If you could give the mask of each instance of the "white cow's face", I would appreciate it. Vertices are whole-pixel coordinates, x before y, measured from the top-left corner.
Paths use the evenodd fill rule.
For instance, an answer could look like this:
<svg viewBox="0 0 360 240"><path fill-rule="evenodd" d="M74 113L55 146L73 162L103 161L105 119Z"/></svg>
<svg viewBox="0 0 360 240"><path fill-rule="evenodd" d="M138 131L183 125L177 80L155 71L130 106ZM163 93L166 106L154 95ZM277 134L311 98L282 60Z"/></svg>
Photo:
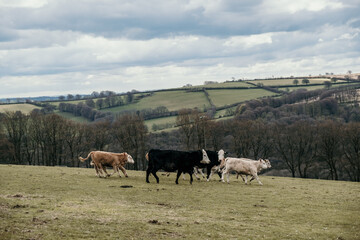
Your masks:
<svg viewBox="0 0 360 240"><path fill-rule="evenodd" d="M210 162L210 161L206 152L203 148L202 150L202 154L203 156L201 161L200 162L200 163L205 164L209 164Z"/></svg>
<svg viewBox="0 0 360 240"><path fill-rule="evenodd" d="M268 166L265 160L261 159L259 159L261 168L263 169L267 169L268 167Z"/></svg>
<svg viewBox="0 0 360 240"><path fill-rule="evenodd" d="M267 159L264 160L267 165L267 168L271 168L271 164L269 160Z"/></svg>
<svg viewBox="0 0 360 240"><path fill-rule="evenodd" d="M127 162L133 164L134 164L134 161L131 155L129 154L127 154Z"/></svg>
<svg viewBox="0 0 360 240"><path fill-rule="evenodd" d="M223 149L222 149L218 151L218 161L221 162L225 159L224 154L225 156L225 153Z"/></svg>

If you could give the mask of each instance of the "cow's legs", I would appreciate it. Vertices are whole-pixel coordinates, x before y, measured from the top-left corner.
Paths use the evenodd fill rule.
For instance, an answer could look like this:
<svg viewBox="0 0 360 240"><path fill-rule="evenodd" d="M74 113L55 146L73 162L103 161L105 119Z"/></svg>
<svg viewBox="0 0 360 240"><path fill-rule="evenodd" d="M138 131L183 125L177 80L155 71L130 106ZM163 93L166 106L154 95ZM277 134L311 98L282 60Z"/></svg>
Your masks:
<svg viewBox="0 0 360 240"><path fill-rule="evenodd" d="M244 182L245 180L243 176L241 174L237 173L239 177L240 176L241 177ZM247 177L247 175L244 176ZM237 176L237 178L238 178L238 177Z"/></svg>
<svg viewBox="0 0 360 240"><path fill-rule="evenodd" d="M189 173L190 177L190 184L192 184L193 180L192 173L191 170Z"/></svg>
<svg viewBox="0 0 360 240"><path fill-rule="evenodd" d="M200 180L200 177L196 174L198 173L198 169L195 167L194 166L194 171L193 171L195 176L197 180Z"/></svg>
<svg viewBox="0 0 360 240"><path fill-rule="evenodd" d="M100 178L101 177L100 172L96 164L94 164L94 168L96 172L96 176L98 176Z"/></svg>
<svg viewBox="0 0 360 240"><path fill-rule="evenodd" d="M125 168L123 166L119 165L118 168L122 171L126 178L127 176L128 178L128 175ZM118 172L119 174L120 177L120 172Z"/></svg>
<svg viewBox="0 0 360 240"><path fill-rule="evenodd" d="M105 166L102 166L102 169L105 173L106 174L105 177L107 177L111 176L107 171Z"/></svg>
<svg viewBox="0 0 360 240"><path fill-rule="evenodd" d="M159 178L156 174L157 170L155 169L154 168L151 172L154 176L157 182L158 184L159 182Z"/></svg>
<svg viewBox="0 0 360 240"><path fill-rule="evenodd" d="M179 170L178 169L175 183L178 184L178 180L181 174L181 171Z"/></svg>
<svg viewBox="0 0 360 240"><path fill-rule="evenodd" d="M259 185L263 185L261 181L260 181L258 176L257 173L254 173L252 177L256 179L258 181Z"/></svg>
<svg viewBox="0 0 360 240"><path fill-rule="evenodd" d="M202 169L200 168L198 168L198 170L202 176L204 179L205 177L205 176Z"/></svg>
<svg viewBox="0 0 360 240"><path fill-rule="evenodd" d="M151 172L151 169L148 167L146 171L146 182L149 183L150 183L149 180L149 176Z"/></svg>
<svg viewBox="0 0 360 240"><path fill-rule="evenodd" d="M225 174L227 177L227 181L229 184L229 175L230 171L228 172L226 168L225 168L222 173L222 177L221 178L222 182L225 182L224 179Z"/></svg>
<svg viewBox="0 0 360 240"><path fill-rule="evenodd" d="M219 166L214 166L211 168L208 167L207 170L207 181L210 181L211 178L214 173L217 172L221 180L222 176L223 175L221 175L219 170L220 170Z"/></svg>
<svg viewBox="0 0 360 240"><path fill-rule="evenodd" d="M106 172L104 169L105 167L101 165L103 164L99 163L97 165L96 163L96 168L97 168L99 173L99 177L105 177L106 179L106 176L104 172L105 171Z"/></svg>
<svg viewBox="0 0 360 240"><path fill-rule="evenodd" d="M117 172L119 175L121 177L118 171L118 167L119 166L115 165L113 167L114 172L109 175L111 176Z"/></svg>

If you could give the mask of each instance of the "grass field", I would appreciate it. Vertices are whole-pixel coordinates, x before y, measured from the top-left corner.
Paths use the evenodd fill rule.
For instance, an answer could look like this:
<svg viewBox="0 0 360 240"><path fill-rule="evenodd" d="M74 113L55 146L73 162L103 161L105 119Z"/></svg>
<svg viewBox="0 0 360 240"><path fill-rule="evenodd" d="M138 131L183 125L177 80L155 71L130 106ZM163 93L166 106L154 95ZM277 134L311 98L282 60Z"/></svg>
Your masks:
<svg viewBox="0 0 360 240"><path fill-rule="evenodd" d="M208 91L210 98L217 107L233 104L235 103L257 98L261 97L274 95L274 93L263 89L241 89L237 90L208 90Z"/></svg>
<svg viewBox="0 0 360 240"><path fill-rule="evenodd" d="M289 85L293 85L293 83L294 79L273 79L275 80L270 79L268 80L260 80L248 81L255 84L262 83L266 86L274 86ZM310 84L323 84L324 81L329 81L329 79L327 78L317 78L311 79L313 78L308 78L310 82ZM302 79L298 79L299 83L299 85L304 85L301 83Z"/></svg>
<svg viewBox="0 0 360 240"><path fill-rule="evenodd" d="M165 92L157 92L153 95L149 97L145 97L136 103L123 106L107 109L101 110L104 111L119 112L125 110L131 110L135 109L138 110L147 109L151 109L149 108L155 109L156 107L163 106L167 107L169 111L178 110L182 108L192 108L197 107L201 109L205 106L210 106L210 105L205 96L203 92L197 92L175 91L167 91Z"/></svg>
<svg viewBox="0 0 360 240"><path fill-rule="evenodd" d="M55 111L55 113L67 119L71 120L75 122L82 123L89 123L92 122L88 119L80 116L75 116L74 114L65 112Z"/></svg>
<svg viewBox="0 0 360 240"><path fill-rule="evenodd" d="M145 125L147 126L149 131L150 131L151 133L152 129L153 124L161 125L162 124L174 124L175 126L176 120L176 116L169 116L171 117L166 117L154 119L148 120L145 121Z"/></svg>
<svg viewBox="0 0 360 240"><path fill-rule="evenodd" d="M221 88L238 87L244 87L251 88L255 86L251 85L244 81L240 81L238 82L232 82L214 83L205 85L201 85L193 86L193 88Z"/></svg>
<svg viewBox="0 0 360 240"><path fill-rule="evenodd" d="M41 109L41 108L31 104L7 104L5 105L0 105L0 112L5 113L3 112L9 111L13 112L17 111L21 111L22 113L27 114L31 112L32 110L37 109Z"/></svg>
<svg viewBox="0 0 360 240"><path fill-rule="evenodd" d="M28 166L0 165L0 239L171 239L327 239L360 239L360 220L359 211L360 183L312 180L260 176L264 185L260 186L256 183L245 185L231 175L230 184L218 182L217 176L211 181L196 181L191 185L186 181L180 180L178 185L174 184L175 173L167 177L160 174L160 184L156 184L154 178L150 177L151 184L145 184L145 173L141 171L129 171L129 178L115 176L105 179L100 179L95 176L94 169Z"/></svg>

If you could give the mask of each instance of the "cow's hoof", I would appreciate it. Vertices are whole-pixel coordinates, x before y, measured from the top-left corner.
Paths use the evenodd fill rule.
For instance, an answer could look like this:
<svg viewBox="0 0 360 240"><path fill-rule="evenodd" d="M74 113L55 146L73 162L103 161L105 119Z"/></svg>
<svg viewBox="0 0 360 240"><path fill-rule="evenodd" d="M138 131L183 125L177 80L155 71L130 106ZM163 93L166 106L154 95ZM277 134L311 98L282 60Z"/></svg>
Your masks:
<svg viewBox="0 0 360 240"><path fill-rule="evenodd" d="M128 175L125 175L126 178L128 178Z"/></svg>

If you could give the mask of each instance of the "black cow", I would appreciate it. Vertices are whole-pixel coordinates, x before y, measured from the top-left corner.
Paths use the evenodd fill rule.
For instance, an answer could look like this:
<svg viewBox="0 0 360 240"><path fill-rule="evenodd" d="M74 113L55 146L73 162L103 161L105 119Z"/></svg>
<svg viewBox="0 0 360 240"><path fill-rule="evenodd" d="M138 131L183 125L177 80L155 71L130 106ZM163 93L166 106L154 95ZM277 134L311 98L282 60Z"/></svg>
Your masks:
<svg viewBox="0 0 360 240"><path fill-rule="evenodd" d="M162 169L168 172L172 172L177 170L176 184L178 184L178 179L181 173L189 173L190 177L190 183L191 185L193 180L192 175L194 166L198 166L201 164L206 164L210 163L210 161L205 150L202 150L189 152L170 150L165 150L151 149L146 155L147 160L149 161L148 166L146 173L146 182L149 183L149 176L151 172L156 179L157 183L159 183L159 179L156 173L158 170Z"/></svg>

